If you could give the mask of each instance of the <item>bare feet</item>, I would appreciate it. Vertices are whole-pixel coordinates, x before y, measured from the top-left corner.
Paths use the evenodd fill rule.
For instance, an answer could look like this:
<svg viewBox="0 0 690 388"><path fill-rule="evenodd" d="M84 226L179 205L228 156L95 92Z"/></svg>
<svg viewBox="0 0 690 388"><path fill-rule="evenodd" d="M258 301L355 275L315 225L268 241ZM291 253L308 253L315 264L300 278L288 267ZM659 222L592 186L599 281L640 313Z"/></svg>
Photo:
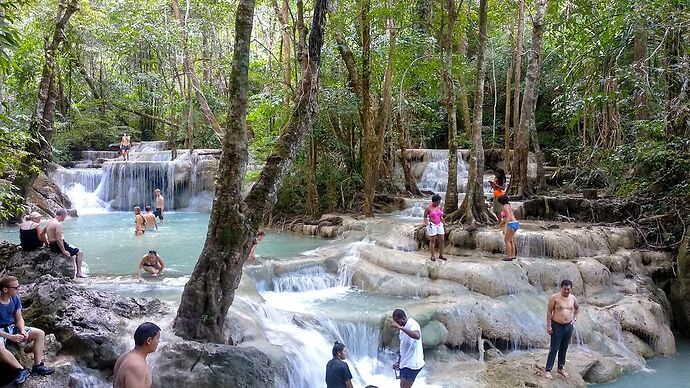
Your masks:
<svg viewBox="0 0 690 388"><path fill-rule="evenodd" d="M552 373L547 371L547 372L544 373L544 376L545 378L550 380L553 379Z"/></svg>
<svg viewBox="0 0 690 388"><path fill-rule="evenodd" d="M562 369L558 369L557 372L559 374L563 376L563 377L567 379L569 378L569 374L563 370Z"/></svg>

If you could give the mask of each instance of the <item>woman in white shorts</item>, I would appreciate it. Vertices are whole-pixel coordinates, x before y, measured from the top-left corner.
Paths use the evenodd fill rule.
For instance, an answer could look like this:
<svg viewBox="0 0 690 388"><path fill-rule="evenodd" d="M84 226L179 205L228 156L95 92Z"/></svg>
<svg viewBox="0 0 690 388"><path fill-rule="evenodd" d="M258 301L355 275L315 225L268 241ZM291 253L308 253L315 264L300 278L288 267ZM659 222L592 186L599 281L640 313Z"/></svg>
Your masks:
<svg viewBox="0 0 690 388"><path fill-rule="evenodd" d="M432 203L425 209L424 216L424 221L429 239L429 244L431 256L431 261L436 261L435 252L436 244L438 244L439 255L439 259L444 260L448 260L443 256L445 232L444 228L445 224L443 211L440 206L441 198L437 193L432 196Z"/></svg>

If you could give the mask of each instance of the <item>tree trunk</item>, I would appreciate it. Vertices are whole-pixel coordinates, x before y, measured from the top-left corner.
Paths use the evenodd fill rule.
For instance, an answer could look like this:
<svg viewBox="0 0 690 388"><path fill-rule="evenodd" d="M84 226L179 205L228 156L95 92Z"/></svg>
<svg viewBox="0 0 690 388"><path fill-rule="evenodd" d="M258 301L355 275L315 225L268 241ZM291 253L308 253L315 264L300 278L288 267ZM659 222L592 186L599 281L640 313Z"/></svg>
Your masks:
<svg viewBox="0 0 690 388"><path fill-rule="evenodd" d="M519 0L518 27L516 41L516 47L514 53L514 60L513 58L515 75L513 80L515 89L514 93L513 108L513 127L516 132L520 124L520 100L521 78L521 73L524 37L525 21L525 0Z"/></svg>
<svg viewBox="0 0 690 388"><path fill-rule="evenodd" d="M472 135L472 130L471 117L469 108L467 88L465 82L464 77L461 76L457 78L458 83L458 87L460 95L462 119L463 119L463 126L468 139L471 139ZM467 50L468 44L467 37L463 36L460 43L459 48L459 55L462 61L465 63L467 62Z"/></svg>
<svg viewBox="0 0 690 388"><path fill-rule="evenodd" d="M273 0L272 4L275 12L281 25L281 52L283 67L283 87L284 103L285 107L289 109L292 97L292 88L291 81L292 77L291 62L291 31L288 17L289 15L289 5L288 0L281 0L281 7L278 7L277 0Z"/></svg>
<svg viewBox="0 0 690 388"><path fill-rule="evenodd" d="M535 0L536 8L536 12L533 24L533 28L532 47L529 53L529 58L523 99L522 103L520 123L516 134L515 147L515 154L509 191L511 195L515 195L519 198L524 198L530 195L529 183L527 174L529 137L529 128L533 126L534 114L539 83L540 61L542 40L544 25L544 17L546 6L546 0Z"/></svg>
<svg viewBox="0 0 690 388"><path fill-rule="evenodd" d="M246 123L249 54L255 0L240 0L237 8L235 40L230 89L230 102L227 128L222 145L222 154L216 181L216 192L205 245L189 281L185 287L174 324L175 333L183 338L225 342L224 323L242 274L242 266L250 250L252 239L261 223L264 215L274 204L277 191L290 168L306 134L312 126L317 107L316 102L321 51L326 19L326 0L315 0L312 26L309 38L308 65L301 77L297 92L298 99L289 121L284 128L259 178L243 202L241 190L248 157Z"/></svg>
<svg viewBox="0 0 690 388"><path fill-rule="evenodd" d="M422 194L417 185L413 175L412 174L410 166L406 158L406 151L408 147L408 137L403 118L399 108L396 114L396 124L398 139L398 143L400 151L400 160L404 174L406 190L411 194L417 196L421 196Z"/></svg>
<svg viewBox="0 0 690 388"><path fill-rule="evenodd" d="M634 67L636 76L636 88L634 96L635 112L635 118L638 120L649 120L649 115L648 100L646 91L647 77L648 70L647 69L647 37L644 22L639 19L636 22L634 36Z"/></svg>
<svg viewBox="0 0 690 388"><path fill-rule="evenodd" d="M307 207L310 218L315 219L319 210L319 200L316 174L317 168L317 151L316 149L317 145L316 140L312 131L309 135L309 138L307 144L307 167L308 171L307 176Z"/></svg>
<svg viewBox="0 0 690 388"><path fill-rule="evenodd" d="M443 94L442 103L446 111L448 131L448 173L444 213L449 214L457 210L458 206L457 170L458 154L456 107L456 101L452 73L453 65L452 61L453 57L453 44L454 30L456 18L456 9L455 0L443 0L442 4L446 18L446 29L442 33L441 43L442 67L441 76L442 96Z"/></svg>
<svg viewBox="0 0 690 388"><path fill-rule="evenodd" d="M504 139L503 162L504 170L509 171L510 169L510 134L511 112L512 82L512 77L514 70L513 68L515 59L515 52L510 61L506 75L506 88L505 86L506 93L505 108L504 131ZM512 27L511 29L509 41L513 43L514 31Z"/></svg>
<svg viewBox="0 0 690 388"><path fill-rule="evenodd" d="M382 101L380 109L377 112L374 128L377 141L375 152L374 152L376 160L377 172L374 176L374 187L376 187L378 175L389 176L389 173L383 160L384 148L384 144L386 137L386 130L389 128L392 108L392 83L396 45L396 39L397 33L395 24L392 19L388 19L387 24L387 29L389 37L389 45L387 62L382 89Z"/></svg>
<svg viewBox="0 0 690 388"><path fill-rule="evenodd" d="M376 175L378 171L378 156L376 152L378 141L376 137L376 132L372 125L370 97L370 67L371 25L370 14L371 0L361 0L360 7L361 38L362 50L362 70L361 74L362 94L362 100L361 119L364 136L364 199L363 212L366 217L373 217L373 205L376 186Z"/></svg>
<svg viewBox="0 0 690 388"><path fill-rule="evenodd" d="M46 41L44 47L44 63L38 90L38 100L30 131L37 141L35 146L31 147L34 155L40 162L41 169L45 170L47 165L52 159L52 141L57 93L55 82L55 67L57 51L65 36L64 31L72 15L77 11L78 0L61 0L58 7L54 33L50 42Z"/></svg>
<svg viewBox="0 0 690 388"><path fill-rule="evenodd" d="M172 9L177 22L180 26L183 42L183 62L188 83L187 87L192 88L199 104L200 109L204 117L212 128L214 133L219 140L222 140L223 131L217 121L215 116L212 111L203 92L200 87L198 78L195 72L193 63L190 57L188 46L187 31L186 27L187 23L186 17L183 19L180 12L178 0L172 0Z"/></svg>
<svg viewBox="0 0 690 388"><path fill-rule="evenodd" d="M467 224L488 223L494 219L486 206L483 188L484 162L484 152L482 140L482 127L484 92L485 64L485 56L487 36L487 0L480 0L479 11L479 38L477 52L477 65L473 112L472 135L472 149L470 154L468 183L466 195L460 209L449 216L452 220L459 218Z"/></svg>

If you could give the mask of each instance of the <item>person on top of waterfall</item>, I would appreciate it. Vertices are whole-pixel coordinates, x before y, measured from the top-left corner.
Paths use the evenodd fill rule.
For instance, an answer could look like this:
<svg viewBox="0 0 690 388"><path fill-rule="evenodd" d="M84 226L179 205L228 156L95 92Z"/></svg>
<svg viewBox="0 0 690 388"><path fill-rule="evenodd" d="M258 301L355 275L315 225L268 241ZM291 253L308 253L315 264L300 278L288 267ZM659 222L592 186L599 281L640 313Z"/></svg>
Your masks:
<svg viewBox="0 0 690 388"><path fill-rule="evenodd" d="M439 259L444 260L448 260L443 256L444 246L445 231L444 229L445 223L443 211L440 206L441 196L437 194L433 194L431 201L431 204L424 210L424 222L429 240L430 256L431 261L435 261L435 248L438 243Z"/></svg>
<svg viewBox="0 0 690 388"><path fill-rule="evenodd" d="M136 236L140 236L144 234L145 233L145 229L146 221L141 213L141 209L139 206L135 206L133 210L135 215L134 223L135 227L135 234Z"/></svg>
<svg viewBox="0 0 690 388"><path fill-rule="evenodd" d="M152 386L152 376L147 364L146 359L149 354L155 352L159 344L161 329L156 324L149 322L145 322L138 327L134 334L134 339L135 345L133 349L119 356L114 367L113 376L113 388L148 388Z"/></svg>
<svg viewBox="0 0 690 388"><path fill-rule="evenodd" d="M145 221L145 230L146 232L150 232L157 231L158 229L155 213L152 213L151 206L147 205L146 207L145 205L145 213L143 217Z"/></svg>
<svg viewBox="0 0 690 388"><path fill-rule="evenodd" d="M400 349L398 360L392 367L400 371L400 388L411 388L417 376L425 365L423 353L423 349L420 324L415 320L407 317L405 312L401 309L395 309L392 316L394 322L390 324L390 327L399 331Z"/></svg>
<svg viewBox="0 0 690 388"><path fill-rule="evenodd" d="M327 385L327 388L352 388L353 386L351 381L352 377L348 364L344 361L348 356L348 351L346 347L343 343L336 341L332 349L333 358L329 360L326 366L326 374L325 381Z"/></svg>
<svg viewBox="0 0 690 388"><path fill-rule="evenodd" d="M501 220L497 227L503 229L506 257L501 260L505 261L513 261L516 257L515 234L519 228L519 222L516 220L507 195L504 195L498 198L498 202L502 205L502 209L500 213Z"/></svg>
<svg viewBox="0 0 690 388"><path fill-rule="evenodd" d="M165 264L160 255L154 250L150 250L147 254L143 256L138 266L136 275L137 277L137 281L141 281L141 271L142 269L148 273L153 277L157 277L161 274L165 267Z"/></svg>
<svg viewBox="0 0 690 388"><path fill-rule="evenodd" d="M156 208L154 213L159 219L162 224L163 220L164 204L164 199L161 193L161 189L155 189L154 194L155 192L155 204Z"/></svg>
<svg viewBox="0 0 690 388"><path fill-rule="evenodd" d="M130 136L126 133L123 133L120 144L120 151L123 157L123 160L128 161L129 159L129 153L131 146L130 140Z"/></svg>
<svg viewBox="0 0 690 388"><path fill-rule="evenodd" d="M557 373L567 379L570 375L563 370L566 362L566 354L574 328L574 324L577 320L579 310L579 306L575 296L572 293L572 281L565 279L560 284L561 288L560 292L553 294L548 300L546 320L546 327L547 333L551 336L550 345L550 349L547 360L544 377L551 380L553 377L551 373L557 353L558 355Z"/></svg>
<svg viewBox="0 0 690 388"><path fill-rule="evenodd" d="M493 191L493 202L492 209L494 214L498 215L501 210L502 206L498 200L501 196L505 195L505 191L506 175L504 170L498 167L495 172L495 177L493 181L489 181Z"/></svg>

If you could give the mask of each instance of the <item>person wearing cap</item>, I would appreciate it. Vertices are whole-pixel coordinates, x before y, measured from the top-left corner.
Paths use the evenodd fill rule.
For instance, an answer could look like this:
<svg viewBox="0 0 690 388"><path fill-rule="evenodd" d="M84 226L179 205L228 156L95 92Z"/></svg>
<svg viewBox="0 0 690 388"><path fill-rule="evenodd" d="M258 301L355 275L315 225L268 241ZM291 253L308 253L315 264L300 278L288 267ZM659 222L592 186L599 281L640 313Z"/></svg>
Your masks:
<svg viewBox="0 0 690 388"><path fill-rule="evenodd" d="M83 252L64 241L64 237L62 223L65 219L67 214L64 209L60 209L55 212L55 217L46 225L45 230L49 244L50 250L55 253L62 254L67 258L75 257L76 277L80 278L84 278L87 276L82 273L82 262Z"/></svg>
<svg viewBox="0 0 690 388"><path fill-rule="evenodd" d="M160 255L159 256L155 250L150 250L147 254L143 256L138 266L136 274L138 281L141 281L141 272L142 268L146 272L151 274L151 276L156 277L160 275L164 269L165 264Z"/></svg>

